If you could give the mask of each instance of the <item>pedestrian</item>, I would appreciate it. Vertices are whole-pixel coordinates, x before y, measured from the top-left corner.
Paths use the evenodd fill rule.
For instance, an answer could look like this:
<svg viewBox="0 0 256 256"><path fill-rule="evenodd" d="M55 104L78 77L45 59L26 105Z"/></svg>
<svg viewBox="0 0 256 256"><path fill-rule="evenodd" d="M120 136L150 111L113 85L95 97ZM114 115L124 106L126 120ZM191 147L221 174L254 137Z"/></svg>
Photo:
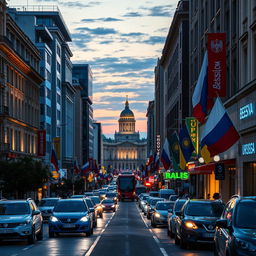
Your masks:
<svg viewBox="0 0 256 256"><path fill-rule="evenodd" d="M221 198L221 197L220 193L214 193L213 195L213 199L216 200L222 199Z"/></svg>
<svg viewBox="0 0 256 256"><path fill-rule="evenodd" d="M207 194L207 199L210 200L211 196L210 198L210 194Z"/></svg>

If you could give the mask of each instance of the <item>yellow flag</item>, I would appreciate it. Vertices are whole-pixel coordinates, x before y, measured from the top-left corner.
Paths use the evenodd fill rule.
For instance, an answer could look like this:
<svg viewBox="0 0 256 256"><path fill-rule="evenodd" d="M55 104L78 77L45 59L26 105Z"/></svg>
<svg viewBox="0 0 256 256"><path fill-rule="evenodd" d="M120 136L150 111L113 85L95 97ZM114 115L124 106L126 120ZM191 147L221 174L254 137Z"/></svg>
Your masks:
<svg viewBox="0 0 256 256"><path fill-rule="evenodd" d="M205 163L207 164L213 161L212 156L211 158L210 153L207 147L207 145L204 145L202 149L201 150L201 155L204 159Z"/></svg>
<svg viewBox="0 0 256 256"><path fill-rule="evenodd" d="M180 169L185 170L186 168L186 161L181 150L179 150L179 155L180 165Z"/></svg>

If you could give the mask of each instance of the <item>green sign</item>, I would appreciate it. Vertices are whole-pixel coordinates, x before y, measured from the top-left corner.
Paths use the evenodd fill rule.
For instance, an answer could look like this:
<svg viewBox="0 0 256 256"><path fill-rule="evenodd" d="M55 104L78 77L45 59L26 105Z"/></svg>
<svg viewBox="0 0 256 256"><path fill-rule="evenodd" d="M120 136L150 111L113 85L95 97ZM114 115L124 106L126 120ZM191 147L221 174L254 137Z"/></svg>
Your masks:
<svg viewBox="0 0 256 256"><path fill-rule="evenodd" d="M189 176L188 172L165 172L164 175L164 179L181 179L186 180L190 177Z"/></svg>
<svg viewBox="0 0 256 256"><path fill-rule="evenodd" d="M199 146L198 125L198 121L194 118L189 117L187 118L186 119L186 123L188 130L190 134L191 139L195 149L197 155L198 153Z"/></svg>

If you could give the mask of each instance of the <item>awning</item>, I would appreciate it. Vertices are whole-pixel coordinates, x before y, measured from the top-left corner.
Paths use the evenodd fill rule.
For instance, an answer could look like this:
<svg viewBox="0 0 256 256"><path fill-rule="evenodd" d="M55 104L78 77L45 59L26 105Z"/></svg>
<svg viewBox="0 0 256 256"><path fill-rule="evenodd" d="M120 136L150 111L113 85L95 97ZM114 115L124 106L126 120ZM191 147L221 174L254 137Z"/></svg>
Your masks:
<svg viewBox="0 0 256 256"><path fill-rule="evenodd" d="M209 164L198 166L195 167L188 170L189 174L212 174L210 173L214 172L215 166L216 163L209 163ZM236 160L234 159L229 159L227 160L223 160L217 163L223 163L226 167L226 165L230 165L234 166L236 162Z"/></svg>

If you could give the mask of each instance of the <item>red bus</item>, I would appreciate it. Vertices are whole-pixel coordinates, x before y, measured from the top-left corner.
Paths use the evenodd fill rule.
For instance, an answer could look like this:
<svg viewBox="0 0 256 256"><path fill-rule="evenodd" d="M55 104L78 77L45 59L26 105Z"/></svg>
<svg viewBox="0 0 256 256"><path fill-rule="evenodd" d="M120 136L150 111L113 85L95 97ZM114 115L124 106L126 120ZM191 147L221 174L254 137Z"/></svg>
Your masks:
<svg viewBox="0 0 256 256"><path fill-rule="evenodd" d="M120 173L117 179L118 196L119 200L123 201L125 199L131 199L133 202L136 196L135 190L136 186L136 182L135 175L131 173L131 174L126 173L124 174Z"/></svg>

